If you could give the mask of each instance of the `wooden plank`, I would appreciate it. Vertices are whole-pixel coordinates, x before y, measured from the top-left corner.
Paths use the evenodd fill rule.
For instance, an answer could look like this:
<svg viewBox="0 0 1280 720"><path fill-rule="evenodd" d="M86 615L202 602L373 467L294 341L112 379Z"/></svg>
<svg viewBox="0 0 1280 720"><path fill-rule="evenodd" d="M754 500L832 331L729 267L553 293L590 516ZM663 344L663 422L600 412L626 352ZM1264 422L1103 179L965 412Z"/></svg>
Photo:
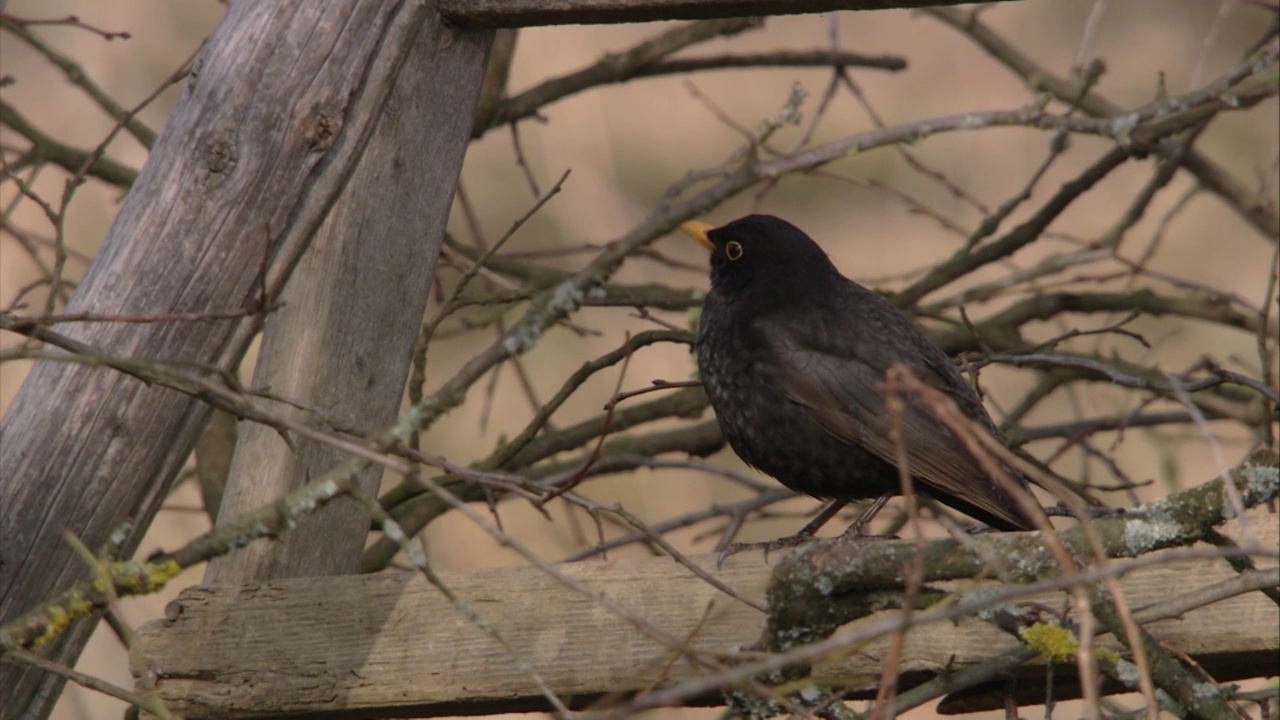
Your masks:
<svg viewBox="0 0 1280 720"><path fill-rule="evenodd" d="M415 574L381 574L369 576L298 579L235 587L189 589L170 607L169 618L140 628L131 663L140 692L161 698L175 711L189 716L248 717L342 713L346 717L463 714L546 709L529 679L499 645L460 615L440 593ZM534 567L443 572L445 582L498 629L558 694L578 707L608 693L628 693L706 673L601 606ZM668 558L584 563L562 566L565 573L696 649L724 653L756 642L764 624L764 614L722 594ZM1255 669L1280 649L1280 620L1273 602L1255 591L1149 626L1154 634L1229 679ZM958 669L980 663L1016 645L1009 636L976 619L940 624L908 635L903 666L909 678L922 679L947 667ZM1153 566L1124 576L1122 583L1132 607L1138 608L1234 575L1223 560L1187 560ZM695 556L695 561L748 598L762 599L770 569L757 552L734 556L716 573L713 556ZM867 684L879 674L888 640L872 643L853 656L815 667L817 682ZM1280 527L1274 516L1260 518L1261 543L1279 543ZM1044 678L1043 666L1024 669L1028 683ZM1058 607L1063 595L1051 592L1034 598ZM991 585L970 582L953 586L971 592ZM1100 644L1119 647L1109 637Z"/></svg>
<svg viewBox="0 0 1280 720"><path fill-rule="evenodd" d="M846 10L912 9L921 7L963 4L965 0L441 0L440 13L450 21L461 25L485 27L511 27L572 24L597 24L798 14L807 14Z"/></svg>

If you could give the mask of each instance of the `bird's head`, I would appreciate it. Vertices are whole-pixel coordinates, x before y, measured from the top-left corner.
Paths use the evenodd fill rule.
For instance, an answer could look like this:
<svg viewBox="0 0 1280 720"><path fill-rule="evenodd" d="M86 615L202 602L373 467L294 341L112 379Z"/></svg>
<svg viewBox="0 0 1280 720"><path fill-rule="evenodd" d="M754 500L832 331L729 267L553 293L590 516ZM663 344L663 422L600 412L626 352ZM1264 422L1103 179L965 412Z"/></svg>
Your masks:
<svg viewBox="0 0 1280 720"><path fill-rule="evenodd" d="M777 217L766 215L748 215L718 228L699 221L688 221L680 227L684 232L711 251L710 272L712 287L730 301L749 295L796 297L820 291L829 281L841 277L823 250L800 229Z"/></svg>

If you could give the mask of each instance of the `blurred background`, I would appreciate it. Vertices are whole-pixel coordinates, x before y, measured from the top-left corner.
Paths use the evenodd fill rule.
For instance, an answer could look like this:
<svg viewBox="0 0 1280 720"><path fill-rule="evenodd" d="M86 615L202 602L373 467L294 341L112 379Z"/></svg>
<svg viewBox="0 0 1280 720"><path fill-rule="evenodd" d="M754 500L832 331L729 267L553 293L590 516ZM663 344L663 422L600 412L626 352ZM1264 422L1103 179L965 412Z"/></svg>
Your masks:
<svg viewBox="0 0 1280 720"><path fill-rule="evenodd" d="M807 131L833 73L822 67L725 70L635 80L570 96L517 126L522 170L511 128L496 128L471 145L460 180L476 224L455 207L449 229L461 243L498 239L562 173L572 171L562 190L505 247L563 269L579 268L592 254L570 251L615 240L651 212L668 187L689 172L719 166L744 144L734 125L751 130L779 114L797 82L808 94L801 123L775 134L774 146L789 150ZM896 289L964 244L965 238L938 218L971 232L985 214L1021 191L1047 155L1052 133L1016 127L937 135L909 148L926 172L889 147L838 161L826 173L786 177L763 193L754 187L704 218L716 225L757 210L785 217L820 242L845 274L875 288ZM1107 65L1095 89L1124 109L1201 87L1236 64L1274 21L1275 3L1234 0L1128 0L1122 3L1026 1L990 6L981 20L1055 76L1100 57ZM771 18L759 29L701 44L677 57L783 50L840 50L903 58L906 70L849 69L865 99L886 126L964 112L1026 108L1037 96L963 34L920 12L883 11ZM134 108L198 50L226 10L215 0L9 0L0 9L14 17L54 19L74 15L93 28L132 35L110 41L79 26L32 26L35 36L75 63L122 107ZM1278 239L1265 237L1182 173L1160 193L1124 241L1131 259L1150 247L1149 278L1176 278L1232 293L1250 308L1265 305ZM1238 423L1214 422L1211 437L1193 424L1136 429L1098 443L1133 480L1155 480L1139 492L1149 499L1209 479L1256 447L1257 435ZM34 47L0 33L4 101L45 134L76 147L93 148L105 140L115 124ZM1105 354L1114 343L1128 358L1178 373L1205 355L1250 378L1262 376L1256 336L1204 322L1143 316L1125 327L1148 340L1150 349L1120 336L1094 340L1090 350ZM423 448L464 464L487 455L501 439L518 433L533 413L528 393L509 364L425 435ZM510 95L588 65L665 31L671 24L532 28L520 31L509 84ZM630 308L587 308L574 317L584 334L557 326L523 361L534 396L546 401L583 362L619 347L624 334L657 327ZM1277 203L1278 104L1273 97L1255 108L1218 116L1196 145L1274 209ZM596 501L617 502L651 523L746 494L741 487L702 471L643 471L591 480L580 492ZM8 306L52 265L54 227L6 176L0 184L5 232L0 237L0 308ZM1017 268L1097 238L1114 225L1155 168L1151 161L1130 162L1077 202L1052 227L1053 237L1016 255ZM116 214L124 191L93 180L76 190L64 223L67 279L80 278ZM594 524L582 513L551 505L551 523L519 502L499 508L504 526L548 559L563 558L595 542ZM427 528L431 559L439 568L508 565L521 560L462 518L448 514ZM705 289L705 251L675 235L651 246L660 257L633 258L616 280ZM139 553L177 546L211 526L193 482L179 485ZM1095 387L1045 402L1026 421L1033 424L1116 413L1132 407L1132 395ZM1110 140L1078 137L1005 227L1012 227L1110 147ZM692 377L692 359L684 346L661 345L636 354L623 381L623 390ZM494 337L446 322L429 355L428 393ZM813 131L814 143L872 130L876 123L849 90L840 88ZM131 686L125 650L101 627L77 667L116 684ZM595 375L552 419L561 426L597 415L618 382L617 369ZM981 376L996 420L1035 382L1032 375L991 366ZM116 718L124 710L121 702L69 685L55 718ZM124 601L119 609L132 625L154 619L183 586L200 582L202 567L186 573L157 596ZM815 502L797 498L780 507L796 514L750 525L740 539L764 539L794 532ZM125 132L108 144L106 156L130 168L141 169L147 152ZM50 167L27 179L33 192L56 204L68 176ZM13 360L0 365L0 413L16 393L29 364ZM1087 269L1059 278L1081 288L1123 288L1128 280ZM160 132L180 89L166 89L138 117ZM714 527L699 527L672 536L684 550L710 551L717 538ZM1070 477L1104 479L1100 468L1068 453L1054 467ZM0 136L6 162L19 155L28 142L6 126ZM962 286L999 277L1016 268L1010 263L967 278ZM1072 328L1075 316L1040 327L1044 340ZM459 273L442 260L437 282L449 289ZM726 450L711 461L752 474ZM30 311L46 302L42 289L24 295ZM665 321L687 327L690 313L662 313ZM1167 295L1192 295L1193 289L1165 281ZM1098 315L1080 320L1082 330L1108 324ZM1058 445L1032 443L1027 449L1044 457ZM960 289L949 286L925 301L948 298ZM984 317L1002 306L999 300L975 312ZM712 717L715 709L670 712ZM630 547L610 557L646 552Z"/></svg>

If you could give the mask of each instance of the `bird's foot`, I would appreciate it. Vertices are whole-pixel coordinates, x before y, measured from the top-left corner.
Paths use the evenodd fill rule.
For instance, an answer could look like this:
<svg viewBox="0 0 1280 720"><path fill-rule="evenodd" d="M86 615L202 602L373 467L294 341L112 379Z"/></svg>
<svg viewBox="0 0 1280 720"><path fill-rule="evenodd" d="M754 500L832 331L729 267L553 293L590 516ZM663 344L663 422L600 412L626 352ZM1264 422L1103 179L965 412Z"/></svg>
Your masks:
<svg viewBox="0 0 1280 720"><path fill-rule="evenodd" d="M717 570L721 567L725 559L740 552L750 550L764 550L764 559L767 563L769 551L798 546L817 539L812 533L801 532L796 534L767 541L740 543L731 543L724 548L717 558Z"/></svg>

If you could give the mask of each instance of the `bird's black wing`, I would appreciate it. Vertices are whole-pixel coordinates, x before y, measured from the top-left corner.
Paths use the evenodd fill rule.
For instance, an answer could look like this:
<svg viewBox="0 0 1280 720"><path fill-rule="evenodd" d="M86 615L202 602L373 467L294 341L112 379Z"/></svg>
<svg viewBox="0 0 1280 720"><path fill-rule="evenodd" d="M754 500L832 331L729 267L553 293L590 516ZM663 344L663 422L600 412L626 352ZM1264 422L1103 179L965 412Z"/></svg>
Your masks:
<svg viewBox="0 0 1280 720"><path fill-rule="evenodd" d="M821 313L772 314L755 318L753 322L759 337L769 344L779 367L778 379L791 401L801 405L824 430L841 441L861 447L896 466L896 450L891 436L892 416L885 403L882 387L886 372L895 361L905 363L920 380L955 397L955 383L964 381L940 349L911 341L924 339L923 334L903 318L872 312L842 313L838 304ZM921 488L949 505L969 505L1010 528L1030 527L1014 502L988 477L960 440L914 396L904 396L902 431L911 473L928 487ZM957 398L963 411L994 430L976 395ZM879 342L887 335L906 342Z"/></svg>

